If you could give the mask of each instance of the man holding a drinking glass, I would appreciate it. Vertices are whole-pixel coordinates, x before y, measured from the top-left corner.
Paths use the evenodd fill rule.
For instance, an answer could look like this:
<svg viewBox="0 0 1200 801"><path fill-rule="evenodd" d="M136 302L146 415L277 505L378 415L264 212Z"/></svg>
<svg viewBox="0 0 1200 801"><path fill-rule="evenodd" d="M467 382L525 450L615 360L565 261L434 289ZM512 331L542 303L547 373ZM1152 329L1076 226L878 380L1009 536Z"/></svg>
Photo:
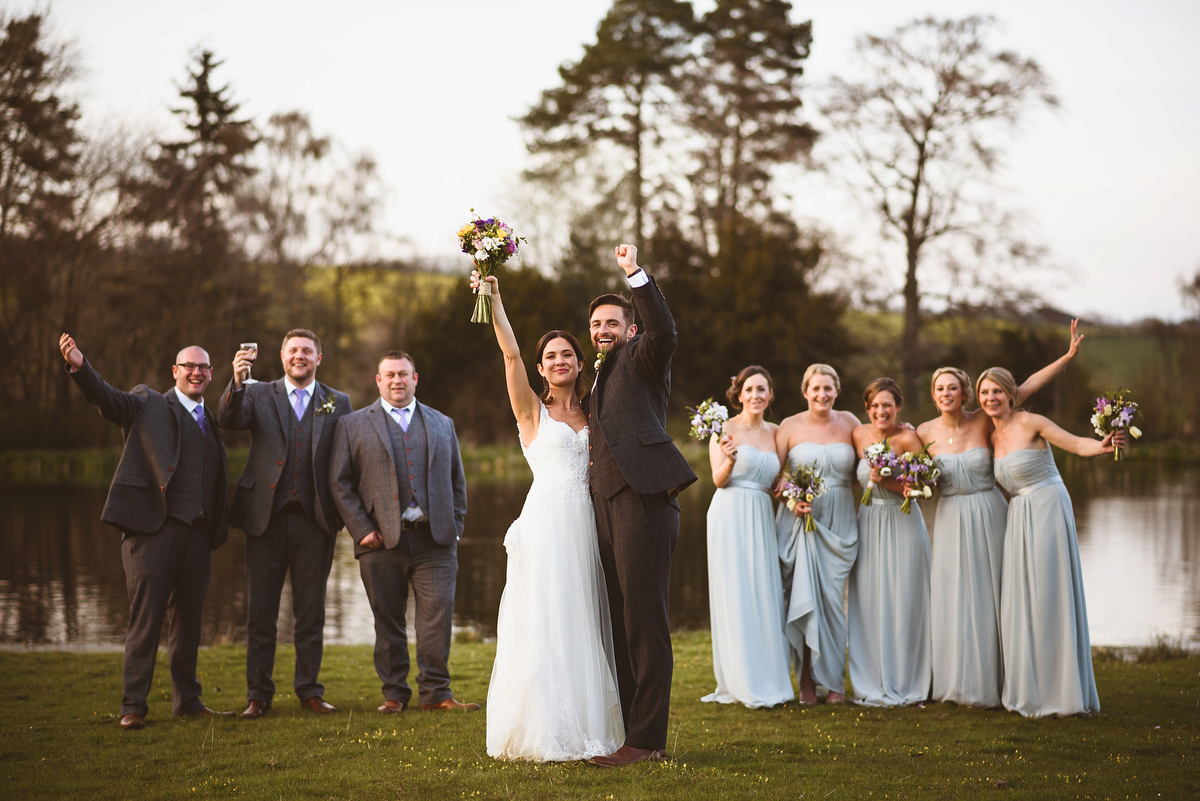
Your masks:
<svg viewBox="0 0 1200 801"><path fill-rule="evenodd" d="M248 460L235 492L228 522L246 533L247 608L247 706L242 718L261 718L271 707L276 687L272 677L276 647L276 625L284 580L290 570L293 600L295 660L294 689L302 707L318 713L333 713L336 708L324 701L319 675L323 651L326 587L333 557L335 537L343 525L330 494L328 480L330 447L337 418L353 410L348 396L314 380L322 357L320 339L308 329L293 329L284 336L281 354L285 375L278 381L251 381L250 369L258 349L244 344L233 360L234 376L220 400L218 417L223 428L251 431L252 441Z"/></svg>

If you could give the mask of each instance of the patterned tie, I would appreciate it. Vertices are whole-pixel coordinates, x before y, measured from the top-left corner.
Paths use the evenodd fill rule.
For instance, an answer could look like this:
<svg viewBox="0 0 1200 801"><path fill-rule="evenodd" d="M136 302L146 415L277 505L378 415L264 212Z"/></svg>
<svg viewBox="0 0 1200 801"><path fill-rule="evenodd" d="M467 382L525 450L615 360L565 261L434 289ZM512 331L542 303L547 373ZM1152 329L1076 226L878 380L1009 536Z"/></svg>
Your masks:
<svg viewBox="0 0 1200 801"><path fill-rule="evenodd" d="M297 419L302 420L305 412L308 389L297 389L294 393L295 398L294 409Z"/></svg>
<svg viewBox="0 0 1200 801"><path fill-rule="evenodd" d="M207 435L206 423L203 406L199 405L194 408L194 416L202 434Z"/></svg>

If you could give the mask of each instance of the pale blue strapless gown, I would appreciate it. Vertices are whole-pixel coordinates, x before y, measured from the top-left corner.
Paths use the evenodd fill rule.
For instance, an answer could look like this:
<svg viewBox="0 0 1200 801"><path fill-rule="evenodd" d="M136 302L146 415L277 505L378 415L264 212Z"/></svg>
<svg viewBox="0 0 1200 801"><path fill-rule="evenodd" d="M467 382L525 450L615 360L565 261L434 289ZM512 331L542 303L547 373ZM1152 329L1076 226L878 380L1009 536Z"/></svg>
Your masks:
<svg viewBox="0 0 1200 801"><path fill-rule="evenodd" d="M855 503L850 485L856 457L853 446L843 443L824 444L800 443L790 448L787 465L792 469L801 464L815 464L824 479L826 491L814 500L812 513L816 531L805 531L805 523L781 504L776 519L785 604L785 631L790 647L791 661L799 679L805 645L811 650L811 666L814 681L834 692L843 693L846 661L847 625L843 599L844 588L858 550L858 531Z"/></svg>
<svg viewBox="0 0 1200 801"><path fill-rule="evenodd" d="M932 536L931 620L934 700L986 707L999 707L1003 675L1000 644L1000 603L1001 571L1008 504L994 482L991 453L987 447L976 447L959 454L941 454L934 458L941 471L939 503Z"/></svg>
<svg viewBox="0 0 1200 801"><path fill-rule="evenodd" d="M901 496L882 487L874 488L869 506L858 508L859 551L849 577L848 618L849 635L848 666L855 702L875 706L894 706L924 701L929 697L931 682L930 624L930 551L928 533L919 507L914 500L910 515L900 512ZM866 487L871 469L861 459L856 470L861 484Z"/></svg>
<svg viewBox="0 0 1200 801"><path fill-rule="evenodd" d="M1099 701L1094 679L1086 606L1072 502L1058 472L1050 449L1025 449L1013 451L994 461L995 478L1011 494L1004 551L1001 597L1001 637L1004 666L1003 706L1027 716L1062 715L1099 712Z"/></svg>
<svg viewBox="0 0 1200 801"><path fill-rule="evenodd" d="M786 640L783 633L783 594L779 579L778 554L769 489L780 469L777 454L740 444L729 482L716 490L707 513L710 620L716 691L700 699L707 702L740 703L753 708L774 706L794 699L788 668Z"/></svg>
<svg viewBox="0 0 1200 801"><path fill-rule="evenodd" d="M618 693L605 581L599 555L595 519L588 483L588 434L550 417L543 405L536 440L522 449L535 476L519 518L511 524L503 542L509 558L497 623L497 646L486 705L486 749L489 756L509 760L554 761L582 760L616 751L625 737Z"/></svg>

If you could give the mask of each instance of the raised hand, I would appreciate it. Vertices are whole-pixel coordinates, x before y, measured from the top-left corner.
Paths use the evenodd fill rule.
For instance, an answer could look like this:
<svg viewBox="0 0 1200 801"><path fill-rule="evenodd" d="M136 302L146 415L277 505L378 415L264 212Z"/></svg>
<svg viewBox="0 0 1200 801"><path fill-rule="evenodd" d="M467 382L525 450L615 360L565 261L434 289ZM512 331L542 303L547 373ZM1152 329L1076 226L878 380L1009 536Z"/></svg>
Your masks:
<svg viewBox="0 0 1200 801"><path fill-rule="evenodd" d="M1080 344L1084 338L1084 335L1078 333L1078 326L1079 320L1076 318L1072 320L1070 327L1070 342L1066 356L1068 359L1072 358L1077 354Z"/></svg>
<svg viewBox="0 0 1200 801"><path fill-rule="evenodd" d="M636 259L637 253L637 246L626 244L621 244L615 247L615 252L618 264L627 276L631 275L639 269Z"/></svg>
<svg viewBox="0 0 1200 801"><path fill-rule="evenodd" d="M500 301L498 285L498 278L494 275L490 275L485 278L483 278L478 270L472 270L470 277L470 285L473 291L479 288L481 282L485 282L490 285L491 295L494 304Z"/></svg>
<svg viewBox="0 0 1200 801"><path fill-rule="evenodd" d="M250 375L251 369L257 355L257 351L252 349L240 349L236 352L232 363L234 382L235 387L240 387ZM255 358L251 358L252 354Z"/></svg>
<svg viewBox="0 0 1200 801"><path fill-rule="evenodd" d="M75 341L71 335L63 333L59 341L60 350L66 362L74 369L78 369L82 367L84 362L84 358Z"/></svg>

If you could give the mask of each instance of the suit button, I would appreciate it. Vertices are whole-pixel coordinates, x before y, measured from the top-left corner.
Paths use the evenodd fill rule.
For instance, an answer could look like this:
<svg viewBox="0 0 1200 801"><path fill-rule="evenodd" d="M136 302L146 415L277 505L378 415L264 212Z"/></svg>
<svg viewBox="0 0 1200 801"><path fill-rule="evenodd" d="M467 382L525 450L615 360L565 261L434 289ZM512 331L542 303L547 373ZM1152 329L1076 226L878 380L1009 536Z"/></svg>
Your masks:
<svg viewBox="0 0 1200 801"><path fill-rule="evenodd" d="M397 475L396 474L395 470L393 470L392 473L393 476Z"/></svg>
<svg viewBox="0 0 1200 801"><path fill-rule="evenodd" d="M168 472L172 472L174 468L172 467L168 467Z"/></svg>
<svg viewBox="0 0 1200 801"><path fill-rule="evenodd" d="M413 462L409 461L411 462L408 462L409 467L410 466L413 466Z"/></svg>
<svg viewBox="0 0 1200 801"><path fill-rule="evenodd" d="M269 487L270 489L274 489L275 487L275 485L274 484L270 484Z"/></svg>
<svg viewBox="0 0 1200 801"><path fill-rule="evenodd" d="M281 466L285 463L281 460L279 462L278 460L278 465Z"/></svg>
<svg viewBox="0 0 1200 801"><path fill-rule="evenodd" d="M395 496L394 494L394 499L398 499L398 494L396 494Z"/></svg>
<svg viewBox="0 0 1200 801"><path fill-rule="evenodd" d="M411 481L415 481L415 476L411 475L409 476L410 480Z"/></svg>
<svg viewBox="0 0 1200 801"><path fill-rule="evenodd" d="M301 433L303 432L303 428L301 427L296 430Z"/></svg>
<svg viewBox="0 0 1200 801"><path fill-rule="evenodd" d="M165 486L160 486L160 492L165 492Z"/></svg>

